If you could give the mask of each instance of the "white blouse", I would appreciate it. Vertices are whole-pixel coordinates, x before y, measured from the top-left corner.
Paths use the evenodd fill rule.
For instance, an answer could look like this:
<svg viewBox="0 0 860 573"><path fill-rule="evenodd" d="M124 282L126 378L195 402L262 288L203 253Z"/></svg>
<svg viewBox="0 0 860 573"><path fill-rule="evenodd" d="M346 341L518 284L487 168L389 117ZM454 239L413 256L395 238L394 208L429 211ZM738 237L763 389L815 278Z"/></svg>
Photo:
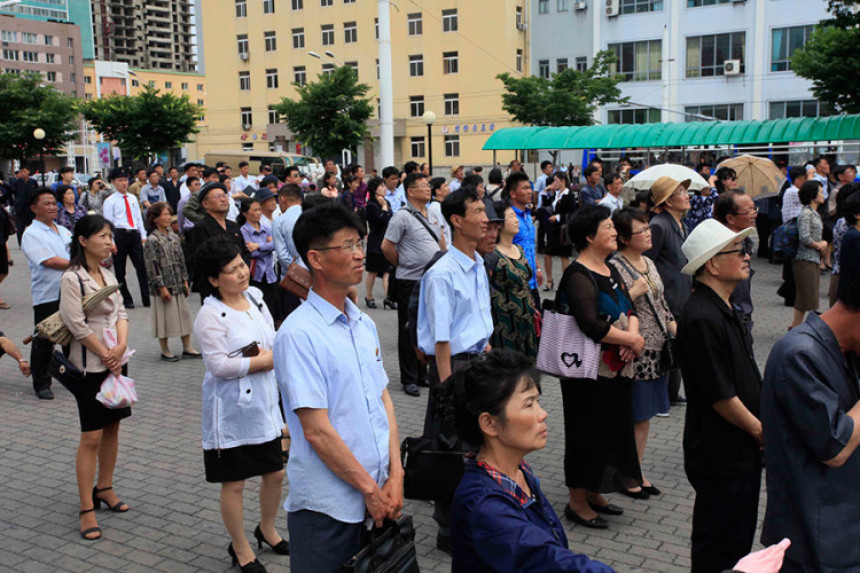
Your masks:
<svg viewBox="0 0 860 573"><path fill-rule="evenodd" d="M273 319L263 301L262 293L251 286L244 294L251 307L246 311L236 311L213 296L207 297L195 320L194 331L200 344L206 369L202 386L202 446L204 450L227 449L243 445L260 444L276 439L281 433L284 422L279 406L278 391L274 371L248 373L251 358L229 355L256 341L261 349L272 350L275 334Z"/></svg>

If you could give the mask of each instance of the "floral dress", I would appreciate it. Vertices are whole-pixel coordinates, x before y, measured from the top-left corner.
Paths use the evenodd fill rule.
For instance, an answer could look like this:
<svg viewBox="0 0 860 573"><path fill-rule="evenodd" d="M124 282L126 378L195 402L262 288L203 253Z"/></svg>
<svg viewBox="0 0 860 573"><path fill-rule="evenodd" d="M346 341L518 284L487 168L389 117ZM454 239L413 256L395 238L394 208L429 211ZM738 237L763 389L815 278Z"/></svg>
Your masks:
<svg viewBox="0 0 860 573"><path fill-rule="evenodd" d="M706 196L700 195L696 195L690 198L690 208L687 213L685 221L690 232L701 222L712 217L713 211L713 206L717 198L717 194L712 190L710 195Z"/></svg>
<svg viewBox="0 0 860 573"><path fill-rule="evenodd" d="M71 232L74 233L74 227L78 220L87 215L87 211L85 207L79 204L76 204L73 212L69 213L61 203L58 207L58 211L56 219L56 222L66 228Z"/></svg>
<svg viewBox="0 0 860 573"><path fill-rule="evenodd" d="M516 246L520 257L512 260L497 249L492 253L498 257L493 267L490 282L493 322L495 326L489 342L493 348L505 348L521 352L534 361L537 354L537 339L535 331L535 310L529 284L532 275L532 271L521 247Z"/></svg>

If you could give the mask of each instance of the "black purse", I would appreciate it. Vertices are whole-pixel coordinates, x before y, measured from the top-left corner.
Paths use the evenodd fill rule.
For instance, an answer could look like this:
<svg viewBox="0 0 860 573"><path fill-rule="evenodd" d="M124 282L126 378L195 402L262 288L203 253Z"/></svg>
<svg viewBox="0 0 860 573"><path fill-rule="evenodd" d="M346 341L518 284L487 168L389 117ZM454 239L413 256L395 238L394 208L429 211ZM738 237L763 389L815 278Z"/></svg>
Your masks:
<svg viewBox="0 0 860 573"><path fill-rule="evenodd" d="M83 371L76 367L63 352L54 350L49 367L49 373L51 377L57 379L66 389L75 395L83 381L86 373L86 347L82 345L82 362L84 369ZM82 300L84 296L84 287L80 276L78 276ZM86 323L86 315L84 317Z"/></svg>
<svg viewBox="0 0 860 573"><path fill-rule="evenodd" d="M422 437L406 437L401 446L401 460L404 470L404 498L416 500L451 500L464 473L463 452L440 449L432 438Z"/></svg>
<svg viewBox="0 0 860 573"><path fill-rule="evenodd" d="M412 517L404 515L395 521L391 520L386 520L381 528L374 528L369 533L369 542L357 553L341 566L342 573L420 573L414 541L415 533Z"/></svg>

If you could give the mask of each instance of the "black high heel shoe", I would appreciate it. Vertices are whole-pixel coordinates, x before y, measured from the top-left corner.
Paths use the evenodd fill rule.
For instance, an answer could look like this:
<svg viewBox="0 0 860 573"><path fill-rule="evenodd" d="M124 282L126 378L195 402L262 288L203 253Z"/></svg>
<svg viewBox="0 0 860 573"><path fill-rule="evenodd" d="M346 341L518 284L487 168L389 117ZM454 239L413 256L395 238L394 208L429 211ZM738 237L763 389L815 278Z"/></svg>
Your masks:
<svg viewBox="0 0 860 573"><path fill-rule="evenodd" d="M102 503L104 503L111 511L119 513L128 511L130 507L122 501L120 499L115 505L111 506L105 501L97 497L97 494L105 491L112 490L112 486L101 489L97 489L97 486L94 486L92 496L94 509L100 509Z"/></svg>
<svg viewBox="0 0 860 573"><path fill-rule="evenodd" d="M398 306L397 302L390 300L387 296L383 301L383 308L390 308L393 310L397 310Z"/></svg>
<svg viewBox="0 0 860 573"><path fill-rule="evenodd" d="M375 302L375 299L371 298L365 298L365 301L368 308L374 309L378 308Z"/></svg>
<svg viewBox="0 0 860 573"><path fill-rule="evenodd" d="M83 539L89 541L93 541L98 540L102 538L102 531L100 527L94 527L84 530L80 531L80 534ZM79 511L79 517L87 513L95 511L95 508L84 510ZM98 537L86 537L89 535L94 533L98 533Z"/></svg>
<svg viewBox="0 0 860 573"><path fill-rule="evenodd" d="M261 531L259 523L254 532L254 536L257 540L258 544L258 549L263 549L263 542L270 547L275 553L282 555L289 555L289 543L283 539L278 543L274 545L267 541Z"/></svg>
<svg viewBox="0 0 860 573"><path fill-rule="evenodd" d="M241 573L267 573L266 568L261 564L259 560L255 558L253 561L244 565L240 565L232 543L232 541L228 547L228 555L231 557L233 566L239 566Z"/></svg>

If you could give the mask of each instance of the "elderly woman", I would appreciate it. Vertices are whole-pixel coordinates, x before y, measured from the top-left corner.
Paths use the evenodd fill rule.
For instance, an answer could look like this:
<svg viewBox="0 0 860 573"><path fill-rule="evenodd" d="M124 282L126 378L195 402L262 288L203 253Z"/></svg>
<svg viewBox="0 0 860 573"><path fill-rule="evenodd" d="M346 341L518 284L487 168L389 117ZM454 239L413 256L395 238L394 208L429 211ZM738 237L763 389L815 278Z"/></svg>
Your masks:
<svg viewBox="0 0 860 573"><path fill-rule="evenodd" d="M793 318L789 330L802 323L806 312L818 310L820 295L820 273L821 253L829 248L829 244L822 239L823 225L818 209L825 200L821 183L816 180L809 180L802 185L798 192L799 201L803 206L797 219L799 248L792 262L792 270L796 287Z"/></svg>
<svg viewBox="0 0 860 573"><path fill-rule="evenodd" d="M633 301L640 324L640 332L645 341L644 350L634 361L633 404L634 433L640 466L642 462L650 427L650 419L659 413L668 411L667 372L661 361L663 345L665 341L664 330L675 336L677 325L665 299L663 283L653 261L642 254L652 247L651 231L646 214L634 209L625 208L613 214L612 221L618 234L617 241L619 250L609 261L621 276ZM660 495L660 491L642 475L642 488L634 491L625 490L621 492L633 498L646 498L650 495Z"/></svg>
<svg viewBox="0 0 860 573"><path fill-rule="evenodd" d="M114 512L126 512L130 507L120 500L112 488L114 471L117 459L119 426L122 419L131 416L131 408L109 409L95 398L109 373L125 374L128 368L122 364L128 338L128 322L126 312L119 293L114 293L85 313L82 307L82 300L84 296L111 285L117 285L117 280L110 271L101 267L99 263L110 255L113 245L113 225L99 215L87 215L77 222L71 244L69 267L62 276L61 285L60 312L64 323L74 337L70 348L69 361L86 374L81 384L72 389L77 403L81 429L81 437L76 459L76 471L80 501L81 537L86 540L96 540L103 537L93 512L104 503ZM104 332L107 328L115 334L117 344L110 349L105 342Z"/></svg>
<svg viewBox="0 0 860 573"><path fill-rule="evenodd" d="M639 491L642 479L634 435L632 412L633 361L643 350L645 342L639 331L639 323L626 286L617 270L607 264L606 259L617 249L616 232L607 206L587 205L572 215L569 228L570 239L580 254L563 275L555 301L557 311L575 317L580 329L593 341L602 343L597 379L561 379L561 385L565 424L565 479L569 492L569 503L565 508L565 518L590 528L608 528L608 522L597 514L620 515L623 511L606 500L601 494L616 491Z"/></svg>
<svg viewBox="0 0 860 573"><path fill-rule="evenodd" d="M274 245L271 227L262 221L263 212L260 202L255 198L247 198L242 200L239 217L237 221L247 246L251 254L251 272L250 285L260 290L269 312L275 314L277 307L277 297L278 281L274 268Z"/></svg>
<svg viewBox="0 0 860 573"><path fill-rule="evenodd" d="M162 361L177 362L180 358L173 354L169 347L169 338L180 337L183 347L183 356L189 358L200 358L201 354L191 347L190 337L192 329L192 322L186 299L189 292L189 276L179 236L172 229L173 214L167 202L155 202L148 208L146 219L149 232L144 248L144 253L150 293L154 302L152 306L152 335L159 340Z"/></svg>
<svg viewBox="0 0 860 573"><path fill-rule="evenodd" d="M288 544L274 528L281 495L281 486L285 474L281 448L281 430L284 422L279 406L278 390L273 371L272 348L275 332L272 317L262 300L262 292L249 286L250 274L236 244L220 238L210 238L196 250L197 276L212 285L212 294L206 298L195 322L194 330L202 349L206 369L202 387L202 441L206 479L209 483L221 483L221 515L231 540L227 551L233 562L246 572L266 571L257 559L243 531L243 493L245 480L255 476L263 476L259 495L261 519L254 533L260 549L265 541L278 554L289 554Z"/></svg>
<svg viewBox="0 0 860 573"><path fill-rule="evenodd" d="M541 390L538 373L532 368L530 360L516 352L495 350L453 374L452 380L456 426L460 436L478 449L467 457L465 473L456 491L451 514L453 549L452 573L478 573L504 571L612 573L612 568L569 550L565 531L524 456L545 447L547 440L547 414L539 403Z"/></svg>
<svg viewBox="0 0 860 573"><path fill-rule="evenodd" d="M78 220L87 215L87 211L84 206L76 203L76 198L74 189L67 185L59 185L55 191L58 204L58 211L56 219L57 223L67 228L70 232L74 232L74 227Z"/></svg>

